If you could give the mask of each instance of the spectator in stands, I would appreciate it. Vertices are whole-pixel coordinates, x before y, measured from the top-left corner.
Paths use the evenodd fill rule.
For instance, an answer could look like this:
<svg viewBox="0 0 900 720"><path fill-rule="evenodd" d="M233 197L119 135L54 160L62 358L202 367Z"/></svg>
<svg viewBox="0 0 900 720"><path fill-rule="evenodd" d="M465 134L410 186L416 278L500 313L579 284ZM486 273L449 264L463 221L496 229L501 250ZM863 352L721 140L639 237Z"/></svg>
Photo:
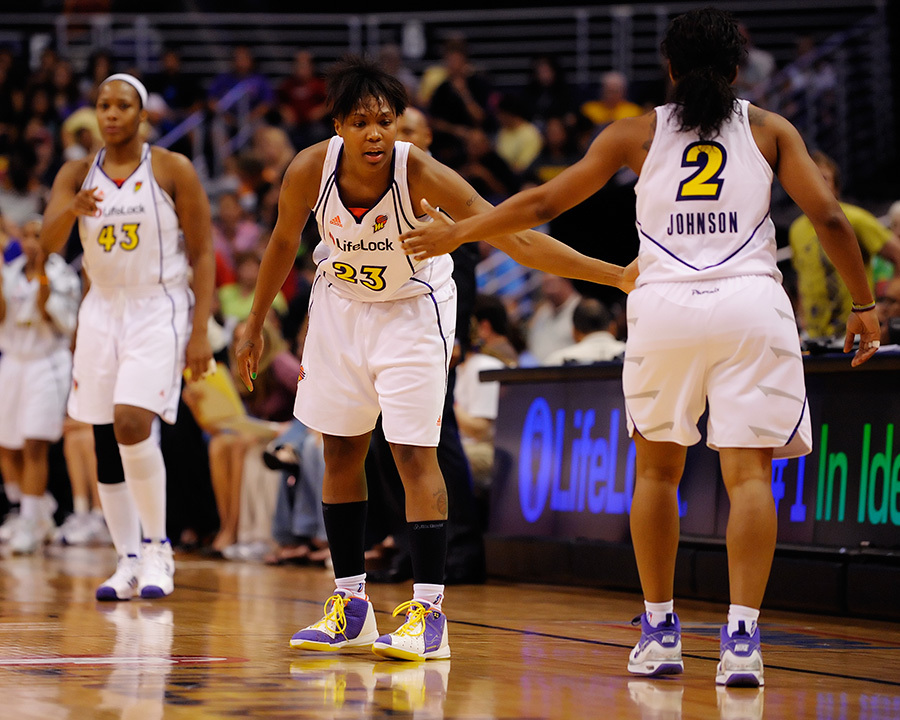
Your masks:
<svg viewBox="0 0 900 720"><path fill-rule="evenodd" d="M261 464L263 447L276 435L274 431L268 437L248 430L204 427L212 436L209 442L209 457L211 477L220 519L220 529L212 544L214 552L222 553L237 542L241 503L241 489L246 457L249 452L258 453ZM264 326L264 348L255 382L255 392L251 395L235 375L235 384L243 398L248 415L259 420L285 422L292 419L293 398L300 369L299 360L291 354L275 323L267 322ZM185 387L184 398L189 407L195 409L204 390L203 386L190 385ZM275 501L274 494L270 502L274 509Z"/></svg>
<svg viewBox="0 0 900 720"><path fill-rule="evenodd" d="M295 54L292 74L283 80L277 91L278 103L280 115L293 143L299 150L331 136L327 121L326 91L324 80L317 74L313 54L307 50L300 50Z"/></svg>
<svg viewBox="0 0 900 720"><path fill-rule="evenodd" d="M458 51L467 54L467 43L465 37L461 33L455 32L446 38L442 44L441 53L442 58L441 62L430 65L423 71L416 97L416 105L421 108L428 108L435 91L448 78L448 55Z"/></svg>
<svg viewBox="0 0 900 720"><path fill-rule="evenodd" d="M419 90L419 81L416 75L409 67L404 64L404 60L399 46L393 43L389 43L381 46L378 53L378 62L382 69L389 74L401 81L406 89L409 97L416 98Z"/></svg>
<svg viewBox="0 0 900 720"><path fill-rule="evenodd" d="M589 364L596 362L613 360L624 352L625 343L616 339L617 327L612 315L603 303L594 298L581 298L572 315L574 344L551 353L544 361L545 365Z"/></svg>
<svg viewBox="0 0 900 720"><path fill-rule="evenodd" d="M159 94L166 103L170 111L169 121L173 126L201 107L204 99L204 93L195 75L183 72L181 66L181 56L178 51L171 47L165 49L160 58L160 71L150 76L146 84L149 92Z"/></svg>
<svg viewBox="0 0 900 720"><path fill-rule="evenodd" d="M531 75L523 96L528 98L532 113L532 121L542 129L551 118L561 118L566 126L574 125L576 106L571 90L555 58L549 55L539 55L532 60Z"/></svg>
<svg viewBox="0 0 900 720"><path fill-rule="evenodd" d="M500 382L485 382L480 379L480 371L513 367L517 364L518 354L508 338L509 326L507 314L502 302L494 296L477 295L472 314L472 349L457 368L457 379L454 394L454 408L464 449L469 461L477 495L484 496L490 485L493 463L493 448L494 426L498 411Z"/></svg>
<svg viewBox="0 0 900 720"><path fill-rule="evenodd" d="M89 58L87 71L79 83L79 91L83 102L93 109L99 88L105 79L115 72L112 53L107 49L100 48L92 52Z"/></svg>
<svg viewBox="0 0 900 720"><path fill-rule="evenodd" d="M774 55L754 45L748 29L746 25L740 23L739 27L741 34L745 39L747 52L738 70L738 76L734 83L735 93L738 97L750 99L755 102L759 100L769 81L775 72L776 66Z"/></svg>
<svg viewBox="0 0 900 720"><path fill-rule="evenodd" d="M644 111L640 106L627 100L628 83L624 74L616 71L608 71L602 76L600 97L596 100L586 101L581 108L582 113L596 126L604 126L616 120L641 115Z"/></svg>
<svg viewBox="0 0 900 720"><path fill-rule="evenodd" d="M793 266L796 272L803 328L810 339L827 340L844 335L844 323L851 310L850 294L834 266L822 250L811 221L803 214L790 225L789 236ZM900 243L871 213L857 206L841 202L841 207L855 233L869 273L870 284L872 284L871 259L877 254L886 258L896 267L900 267ZM839 200L841 188L840 170L835 161L820 151L811 154L831 191Z"/></svg>
<svg viewBox="0 0 900 720"><path fill-rule="evenodd" d="M527 347L538 362L543 363L554 352L570 345L573 337L573 313L581 298L570 280L550 274L544 274L541 284L541 299L530 322L527 339Z"/></svg>
<svg viewBox="0 0 900 720"><path fill-rule="evenodd" d="M263 162L262 179L271 187L280 187L285 170L295 156L296 152L287 133L283 129L268 125L262 125L255 131L253 139L253 152Z"/></svg>
<svg viewBox="0 0 900 720"><path fill-rule="evenodd" d="M205 99L204 92L195 76L182 71L180 53L173 48L165 48L160 59L161 70L149 77L146 84L149 92L160 96L165 102L168 109L159 126L160 134L166 134L193 113L201 109ZM169 148L190 157L194 155L190 134L178 140Z"/></svg>
<svg viewBox="0 0 900 720"><path fill-rule="evenodd" d="M463 158L466 139L471 129L490 129L492 121L490 110L491 89L487 79L470 64L465 44L455 43L448 46L444 56L444 67L447 73L446 79L436 88L428 106L434 138L431 151L437 159L455 168L459 166Z"/></svg>
<svg viewBox="0 0 900 720"><path fill-rule="evenodd" d="M61 438L72 365L71 345L81 294L79 278L58 254L45 255L38 240L43 219L34 216L22 224L22 255L0 271L0 331L3 353L0 365L0 461L4 475L21 487L21 518L9 542L14 553L32 554L51 538L56 526L44 498L47 489L49 446Z"/></svg>
<svg viewBox="0 0 900 720"><path fill-rule="evenodd" d="M226 328L246 319L250 312L252 306L255 288L260 266L260 256L257 249L250 251L237 253L235 257L235 267L236 279L234 283L223 285L218 292L221 312L226 321ZM280 291L273 302L272 307L279 315L283 315L287 310L287 301Z"/></svg>
<svg viewBox="0 0 900 720"><path fill-rule="evenodd" d="M471 128L465 135L465 157L458 170L460 175L468 181L479 194L489 201L496 203L518 190L520 186L519 180L509 165L495 150L486 132L479 128Z"/></svg>
<svg viewBox="0 0 900 720"><path fill-rule="evenodd" d="M275 94L267 78L256 70L255 59L249 46L245 45L237 45L233 50L231 70L214 77L208 89L208 103L212 112L219 112L221 99L240 83L245 83L237 108L246 103L247 117L242 120L252 124L261 120L275 104L276 99ZM228 109L225 116L226 122L232 129L236 129L234 109Z"/></svg>
<svg viewBox="0 0 900 720"><path fill-rule="evenodd" d="M37 162L37 155L34 148L27 141L21 140L14 144L8 157L8 168L0 186L0 211L8 223L7 228L17 235L28 218L42 213L47 202L48 188L40 183L35 173Z"/></svg>
<svg viewBox="0 0 900 720"><path fill-rule="evenodd" d="M900 276L896 276L886 282L881 292L876 294L876 309L881 327L881 342L883 346L889 344L900 344Z"/></svg>
<svg viewBox="0 0 900 720"><path fill-rule="evenodd" d="M542 136L542 149L526 173L527 180L540 184L548 181L581 158L573 133L561 117L549 117L544 124L544 128Z"/></svg>
<svg viewBox="0 0 900 720"><path fill-rule="evenodd" d="M513 171L520 175L529 167L539 154L542 148L543 140L539 129L530 121L528 112L522 99L512 94L505 94L499 100L496 113L500 128L496 140L496 153L504 159Z"/></svg>
<svg viewBox="0 0 900 720"><path fill-rule="evenodd" d="M900 269L887 259L879 254L872 258L873 278L875 288L877 296L891 278L896 274L900 274ZM900 201L895 201L889 208L886 217L882 219L890 231L894 240L900 243Z"/></svg>
<svg viewBox="0 0 900 720"><path fill-rule="evenodd" d="M50 90L52 103L59 119L63 121L83 104L78 88L78 85L71 62L66 59L58 59L54 69Z"/></svg>
<svg viewBox="0 0 900 720"><path fill-rule="evenodd" d="M259 251L259 247L262 229L253 221L241 205L237 193L227 192L219 196L217 213L213 223L213 239L214 249L233 270L235 266L235 257L237 254Z"/></svg>

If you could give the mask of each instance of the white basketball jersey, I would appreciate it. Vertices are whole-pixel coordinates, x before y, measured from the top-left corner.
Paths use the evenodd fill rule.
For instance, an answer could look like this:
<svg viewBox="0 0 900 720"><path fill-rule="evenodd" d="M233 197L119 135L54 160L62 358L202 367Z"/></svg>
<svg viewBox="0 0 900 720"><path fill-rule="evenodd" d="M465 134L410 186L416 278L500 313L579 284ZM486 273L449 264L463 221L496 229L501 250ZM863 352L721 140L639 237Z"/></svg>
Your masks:
<svg viewBox="0 0 900 720"><path fill-rule="evenodd" d="M161 188L153 176L150 145L143 144L141 163L130 176L119 184L105 174L102 168L105 150L98 153L82 185L82 189L97 187L103 194L103 199L98 203L101 213L99 217L80 216L79 231L84 251L84 265L92 284L104 287L131 288L158 284L175 285L186 282L188 267L183 238L173 200Z"/></svg>
<svg viewBox="0 0 900 720"><path fill-rule="evenodd" d="M772 171L755 142L749 126L747 100L738 100L739 105L729 121L722 124L719 135L711 140L701 140L695 132L681 132L671 104L656 108L657 125L654 137L635 189L637 226L640 240L638 286L651 282L694 281L741 275L769 275L782 280L776 265L775 229L769 214Z"/></svg>
<svg viewBox="0 0 900 720"><path fill-rule="evenodd" d="M419 220L414 213L407 184L407 161L410 143L395 141L392 162L393 178L390 186L378 201L358 220L341 200L337 180L337 170L343 149L343 140L336 135L329 143L321 179L319 194L314 211L321 239L312 256L320 274L339 293L352 299L373 302L404 299L431 292L450 282L453 268L453 260L447 255L416 262L402 251L398 238L403 232L427 224L431 219Z"/></svg>

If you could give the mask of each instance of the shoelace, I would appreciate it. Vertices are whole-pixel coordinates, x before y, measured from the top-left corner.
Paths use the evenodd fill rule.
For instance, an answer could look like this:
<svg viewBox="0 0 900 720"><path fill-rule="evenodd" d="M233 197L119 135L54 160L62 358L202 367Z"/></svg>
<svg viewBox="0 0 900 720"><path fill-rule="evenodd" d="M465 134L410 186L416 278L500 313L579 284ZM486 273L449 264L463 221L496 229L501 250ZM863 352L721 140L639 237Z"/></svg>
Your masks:
<svg viewBox="0 0 900 720"><path fill-rule="evenodd" d="M346 617L344 609L345 605L349 603L350 599L336 593L327 599L323 607L325 614L323 618L312 626L314 629L329 629L329 622L333 625L335 635L342 634L346 628Z"/></svg>
<svg viewBox="0 0 900 720"><path fill-rule="evenodd" d="M420 601L412 600L399 605L391 615L396 616L406 612L407 618L406 622L392 634L400 636L405 636L414 637L422 635L425 629L424 618L431 610L425 607Z"/></svg>

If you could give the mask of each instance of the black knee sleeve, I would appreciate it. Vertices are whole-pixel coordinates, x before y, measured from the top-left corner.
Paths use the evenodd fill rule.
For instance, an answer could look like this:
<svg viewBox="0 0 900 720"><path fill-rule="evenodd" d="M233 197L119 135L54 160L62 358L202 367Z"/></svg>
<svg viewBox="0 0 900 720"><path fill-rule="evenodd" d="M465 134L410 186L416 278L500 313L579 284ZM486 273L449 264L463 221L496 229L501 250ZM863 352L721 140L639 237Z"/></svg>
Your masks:
<svg viewBox="0 0 900 720"><path fill-rule="evenodd" d="M125 482L125 478L117 441L115 436L113 424L94 425L93 430L97 463L98 482L104 484L116 484Z"/></svg>

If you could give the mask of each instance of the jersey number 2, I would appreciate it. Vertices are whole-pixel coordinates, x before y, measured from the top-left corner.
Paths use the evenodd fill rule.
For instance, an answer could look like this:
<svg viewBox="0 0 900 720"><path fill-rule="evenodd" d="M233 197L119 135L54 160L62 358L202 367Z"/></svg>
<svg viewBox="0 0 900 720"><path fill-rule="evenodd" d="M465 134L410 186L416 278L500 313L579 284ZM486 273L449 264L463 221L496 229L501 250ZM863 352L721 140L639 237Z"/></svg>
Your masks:
<svg viewBox="0 0 900 720"><path fill-rule="evenodd" d="M716 142L710 141L700 141L692 143L685 149L682 159L681 167L697 167L696 171L692 175L681 182L675 200L718 200L725 180L719 177L726 164L727 154L724 146Z"/></svg>
<svg viewBox="0 0 900 720"><path fill-rule="evenodd" d="M103 247L105 252L111 252L117 243L123 250L128 251L134 250L139 243L138 229L139 223L126 223L121 226L122 233L126 236L121 240L117 237L115 225L108 225L103 227L100 232L97 239L98 243Z"/></svg>

